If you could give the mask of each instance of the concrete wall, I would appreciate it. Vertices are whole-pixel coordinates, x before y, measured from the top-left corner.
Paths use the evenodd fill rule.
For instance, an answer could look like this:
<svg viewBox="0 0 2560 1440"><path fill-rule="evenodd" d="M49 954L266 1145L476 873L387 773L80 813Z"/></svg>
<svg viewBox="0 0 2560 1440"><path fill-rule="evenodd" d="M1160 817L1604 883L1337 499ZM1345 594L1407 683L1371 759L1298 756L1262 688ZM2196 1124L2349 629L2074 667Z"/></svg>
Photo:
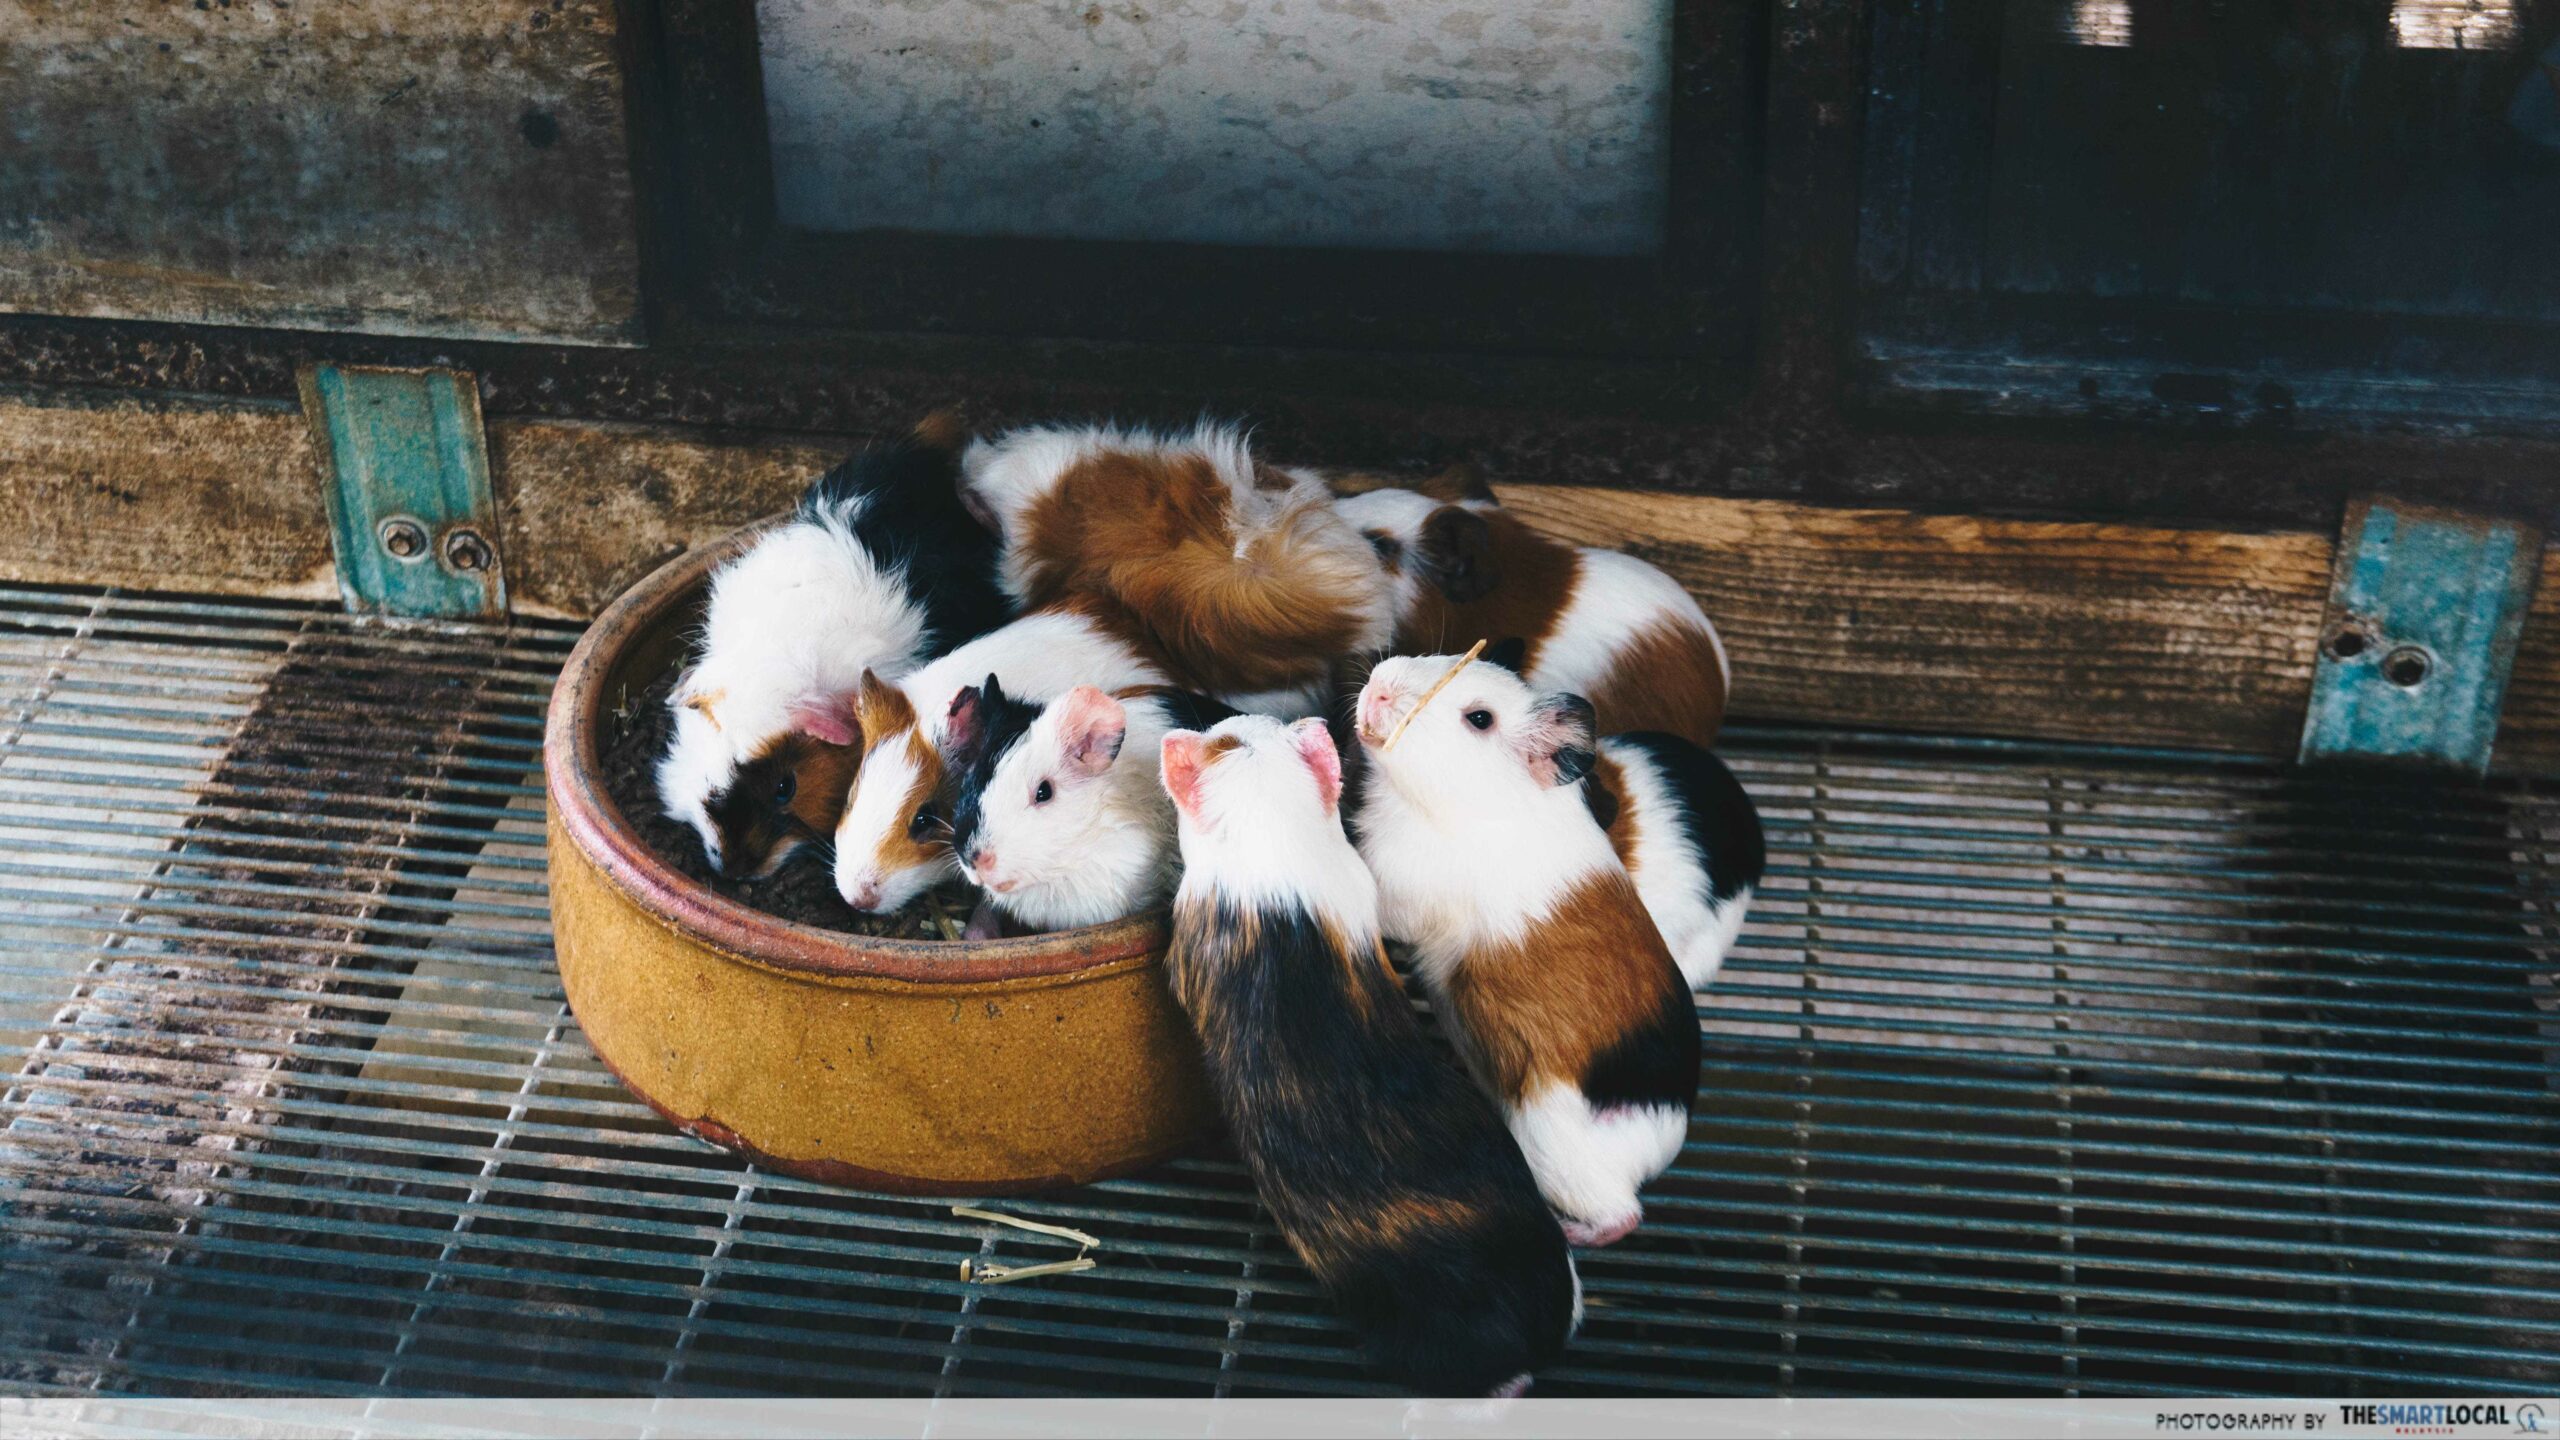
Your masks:
<svg viewBox="0 0 2560 1440"><path fill-rule="evenodd" d="M612 0L0 0L0 311L440 336L630 342L638 339L639 291L635 214Z"/></svg>
<svg viewBox="0 0 2560 1440"><path fill-rule="evenodd" d="M760 0L761 38L780 212L789 223L830 231L888 227L963 234L1609 254L1655 250L1663 231L1671 0Z"/></svg>

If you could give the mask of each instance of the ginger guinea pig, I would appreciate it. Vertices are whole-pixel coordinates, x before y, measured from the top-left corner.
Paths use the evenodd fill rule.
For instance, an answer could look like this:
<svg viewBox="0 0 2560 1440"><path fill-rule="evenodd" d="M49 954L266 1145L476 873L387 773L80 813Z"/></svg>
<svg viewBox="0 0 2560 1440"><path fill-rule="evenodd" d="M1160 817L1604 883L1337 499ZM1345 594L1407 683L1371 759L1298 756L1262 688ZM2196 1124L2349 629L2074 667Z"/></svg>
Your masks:
<svg viewBox="0 0 2560 1440"><path fill-rule="evenodd" d="M963 500L1002 540L1002 584L1022 609L1074 608L1092 616L1159 664L1182 686L1243 709L1304 716L1322 708L1338 657L1382 649L1392 632L1388 579L1370 546L1336 514L1320 480L1258 463L1239 429L1207 423L1172 436L1094 426L1032 426L973 443L963 456Z"/></svg>
<svg viewBox="0 0 2560 1440"><path fill-rule="evenodd" d="M1161 776L1178 811L1183 872L1166 963L1171 988L1199 1035L1208 1076L1229 1130L1277 1227L1386 1369L1430 1395L1518 1394L1535 1369L1557 1358L1580 1321L1580 1288L1561 1230L1495 1108L1427 1042L1380 945L1376 885L1341 829L1339 758L1321 722L1239 716L1205 733L1177 729L1162 740Z"/></svg>
<svg viewBox="0 0 2560 1440"><path fill-rule="evenodd" d="M1706 746L1720 729L1730 686L1729 664L1715 628L1683 586L1658 568L1615 550L1573 546L1543 536L1495 503L1490 487L1471 477L1450 483L1459 498L1447 502L1410 489L1380 488L1336 500L1336 510L1367 537L1395 581L1395 650L1409 654L1464 647L1477 639L1522 641L1520 671L1536 689L1585 695L1594 707L1601 734L1660 730Z"/></svg>
<svg viewBox="0 0 2560 1440"><path fill-rule="evenodd" d="M1358 732L1370 766L1357 846L1378 882L1385 934L1411 945L1419 971L1479 1080L1500 1103L1541 1190L1576 1244L1610 1244L1640 1223L1638 1188L1672 1164L1685 1140L1702 1058L1692 994L1579 786L1594 760L1591 708L1577 695L1534 693L1508 669L1433 655L1391 658L1375 666L1358 700Z"/></svg>
<svg viewBox="0 0 2560 1440"><path fill-rule="evenodd" d="M1002 623L1009 605L996 586L994 540L972 521L955 494L960 431L947 417L934 417L909 438L870 448L812 483L791 518L713 573L697 658L668 697L674 725L656 776L664 812L694 829L712 866L728 879L768 877L802 845L833 831L860 754L855 694L864 670L901 676L937 647L955 644Z"/></svg>

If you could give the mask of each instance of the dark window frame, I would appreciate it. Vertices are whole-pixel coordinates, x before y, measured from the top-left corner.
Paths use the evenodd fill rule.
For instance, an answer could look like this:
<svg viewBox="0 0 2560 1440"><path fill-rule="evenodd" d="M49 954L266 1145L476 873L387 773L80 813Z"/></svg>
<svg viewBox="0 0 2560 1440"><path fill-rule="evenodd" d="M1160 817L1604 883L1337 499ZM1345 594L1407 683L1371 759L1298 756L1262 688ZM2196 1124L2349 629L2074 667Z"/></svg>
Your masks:
<svg viewBox="0 0 2560 1440"><path fill-rule="evenodd" d="M2322 311L2159 300L1999 293L1984 284L2005 12L2018 0L1936 0L1928 5L1872 5L1855 285L1858 315L1852 363L1851 397L1878 410L2018 418L2126 421L2283 430L2395 430L2560 435L2560 325L2367 311Z"/></svg>
<svg viewBox="0 0 2560 1440"><path fill-rule="evenodd" d="M666 158L675 323L810 336L875 334L1061 340L1166 349L1207 346L1532 360L1587 356L1609 372L1585 400L1624 403L1628 367L1656 375L1660 400L1738 388L1751 361L1759 290L1762 15L1754 0L1676 0L1665 247L1656 257L1594 257L931 236L888 232L839 236L793 230L777 222L754 6L741 0L654 0L660 137ZM1552 366L1531 366L1554 401Z"/></svg>

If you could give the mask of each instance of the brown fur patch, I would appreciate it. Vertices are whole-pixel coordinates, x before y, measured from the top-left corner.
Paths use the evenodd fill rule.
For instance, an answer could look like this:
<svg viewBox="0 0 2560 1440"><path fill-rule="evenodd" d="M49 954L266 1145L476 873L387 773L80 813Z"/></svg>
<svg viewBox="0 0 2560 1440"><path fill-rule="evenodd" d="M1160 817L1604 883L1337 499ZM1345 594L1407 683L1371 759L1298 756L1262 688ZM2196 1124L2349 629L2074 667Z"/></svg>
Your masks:
<svg viewBox="0 0 2560 1440"><path fill-rule="evenodd" d="M1619 649L1610 668L1589 694L1602 735L1655 730L1677 735L1704 747L1712 744L1725 716L1726 687L1711 638L1685 621L1667 619L1645 628Z"/></svg>
<svg viewBox="0 0 2560 1440"><path fill-rule="evenodd" d="M912 435L916 443L928 449L949 452L958 452L971 437L957 409L943 408L929 413L915 426Z"/></svg>
<svg viewBox="0 0 2560 1440"><path fill-rule="evenodd" d="M814 836L831 835L848 805L851 788L863 756L856 747L832 745L795 735L791 739L799 751L790 762L795 777L793 797L787 808Z"/></svg>
<svg viewBox="0 0 2560 1440"><path fill-rule="evenodd" d="M1505 511L1484 511L1494 585L1490 591L1472 603L1455 603L1426 583L1421 587L1416 605L1397 633L1399 654L1454 652L1480 638L1494 643L1517 637L1527 644L1524 668L1535 667L1541 648L1570 601L1580 572L1580 557L1575 548L1542 536Z"/></svg>
<svg viewBox="0 0 2560 1440"><path fill-rule="evenodd" d="M897 814L911 819L919 808L939 800L946 773L940 752L917 730L909 730L904 742L916 773L898 807ZM949 851L948 830L936 829L920 840L913 834L911 825L901 825L879 841L876 859L884 872L893 872L932 863Z"/></svg>
<svg viewBox="0 0 2560 1440"><path fill-rule="evenodd" d="M1672 993L1685 993L1678 969L1626 874L1614 869L1593 875L1572 889L1554 911L1514 943L1472 954L1450 977L1446 995L1500 1097L1512 1102L1550 1083L1581 1084L1596 1058L1622 1038L1653 1022Z"/></svg>
<svg viewBox="0 0 2560 1440"><path fill-rule="evenodd" d="M718 733L722 728L714 709L725 697L725 688L694 695L683 702L687 707L696 710Z"/></svg>
<svg viewBox="0 0 2560 1440"><path fill-rule="evenodd" d="M1111 453L1088 458L1069 469L1025 514L1019 539L1028 609L1066 608L1084 614L1200 691L1229 694L1305 686L1322 680L1332 657L1349 648L1360 633L1363 593L1344 569L1308 545L1301 529L1282 523L1259 535L1238 557L1227 488L1209 462L1200 456Z"/></svg>
<svg viewBox="0 0 2560 1440"><path fill-rule="evenodd" d="M1618 859L1632 877L1636 874L1635 835L1639 821L1633 796L1626 785L1624 768L1604 753L1595 753L1594 767L1587 781L1586 798L1594 817L1602 826Z"/></svg>
<svg viewBox="0 0 2560 1440"><path fill-rule="evenodd" d="M1242 747L1242 741L1233 735L1217 735L1209 738L1202 750L1202 765L1204 769L1217 763L1228 754Z"/></svg>

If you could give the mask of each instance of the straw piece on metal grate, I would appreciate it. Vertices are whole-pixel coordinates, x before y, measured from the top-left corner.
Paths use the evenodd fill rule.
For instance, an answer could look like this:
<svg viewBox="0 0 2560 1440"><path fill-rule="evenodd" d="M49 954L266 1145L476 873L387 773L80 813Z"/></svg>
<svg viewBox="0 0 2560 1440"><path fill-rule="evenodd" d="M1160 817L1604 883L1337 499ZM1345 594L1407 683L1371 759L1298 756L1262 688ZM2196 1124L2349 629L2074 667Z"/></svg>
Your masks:
<svg viewBox="0 0 2560 1440"><path fill-rule="evenodd" d="M976 1219L1050 1237L1077 1242L1081 1251L1074 1259L1018 1267L978 1263L972 1258L963 1258L958 1265L959 1277L965 1282L991 1285L1061 1274L1078 1273L1096 1268L1099 1263L1084 1253L1100 1246L1099 1238L1079 1230L965 1205L952 1206L954 1216Z"/></svg>

